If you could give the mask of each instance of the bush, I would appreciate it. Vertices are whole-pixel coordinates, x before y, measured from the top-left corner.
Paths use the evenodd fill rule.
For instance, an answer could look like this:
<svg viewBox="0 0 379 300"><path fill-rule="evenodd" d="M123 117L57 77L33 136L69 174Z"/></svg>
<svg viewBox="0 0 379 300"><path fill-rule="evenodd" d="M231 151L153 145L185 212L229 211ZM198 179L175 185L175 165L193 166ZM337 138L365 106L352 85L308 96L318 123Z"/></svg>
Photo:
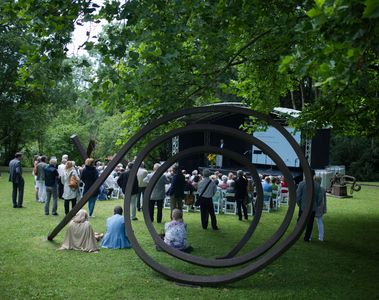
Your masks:
<svg viewBox="0 0 379 300"><path fill-rule="evenodd" d="M355 177L359 180L368 181L375 181L379 180L379 141L377 138L355 137L348 137L334 136L331 140L331 164L336 165L345 165L347 174Z"/></svg>

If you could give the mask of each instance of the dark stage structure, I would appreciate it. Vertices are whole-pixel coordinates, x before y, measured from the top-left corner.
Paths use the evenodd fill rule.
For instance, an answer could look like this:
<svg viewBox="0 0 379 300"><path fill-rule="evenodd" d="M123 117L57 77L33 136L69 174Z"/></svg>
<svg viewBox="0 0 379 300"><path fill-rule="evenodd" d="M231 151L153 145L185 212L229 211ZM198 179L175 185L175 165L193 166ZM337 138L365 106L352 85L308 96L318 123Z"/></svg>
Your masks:
<svg viewBox="0 0 379 300"><path fill-rule="evenodd" d="M173 142L173 153L179 152L192 147L203 145L218 147L221 139L224 139L224 148L237 153L251 161L261 174L276 175L281 175L280 171L277 167L267 156L261 149L254 147L249 143L232 136L225 136L219 132L208 131L204 130L203 132L195 132L182 135ZM300 132L296 133L297 141L308 161L312 169L322 169L329 165L330 137L330 129L327 128L318 130L312 139L308 139ZM193 124L203 124L224 126L232 128L239 129L243 126L249 126L249 117L243 114L233 113L221 113L199 115L183 118L188 125ZM212 172L217 170L225 174L243 167L234 160L227 158L223 158L223 163L221 167L216 167L209 162L206 155L202 153L188 157L179 162L181 167L190 172L195 169L199 169L210 168ZM283 158L285 154L280 152L287 142L287 148L291 148L287 141L281 137L280 133L276 130L271 130L271 134L259 135L258 134L266 131L258 131L251 134L271 146ZM287 113L292 115L300 112L291 109L277 108L270 115L276 122L293 132L293 129L289 128L283 115ZM290 163L290 158L287 160L283 159L286 165L295 178L302 175L302 169L294 151L287 155L297 162L295 163ZM229 106L241 106L237 103L230 103ZM272 129L271 125L264 130Z"/></svg>

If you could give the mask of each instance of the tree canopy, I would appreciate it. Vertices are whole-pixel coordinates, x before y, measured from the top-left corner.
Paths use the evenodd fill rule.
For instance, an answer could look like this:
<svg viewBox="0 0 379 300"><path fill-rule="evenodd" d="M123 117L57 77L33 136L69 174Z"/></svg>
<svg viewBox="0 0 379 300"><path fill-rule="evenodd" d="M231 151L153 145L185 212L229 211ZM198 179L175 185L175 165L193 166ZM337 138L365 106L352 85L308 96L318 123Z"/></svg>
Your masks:
<svg viewBox="0 0 379 300"><path fill-rule="evenodd" d="M301 110L301 116L293 125L310 132L323 126L332 126L335 133L352 136L378 137L379 105L378 93L379 3L375 0L233 1L160 1L104 1L102 5L91 0L62 2L57 0L47 1L21 0L0 2L1 66L8 66L2 69L2 113L10 115L16 111L23 120L36 115L38 105L50 106L53 111L61 109L55 104L78 99L107 112L107 118L119 113L121 128L117 138L125 140L144 124L172 110L216 102L231 101L241 102L258 111L269 112L277 105ZM87 59L67 62L67 46L74 28L86 22L99 22L106 19L107 24L96 42L90 39L81 46L89 51ZM62 91L65 87L72 94L66 100L51 95L63 95ZM17 127L2 123L0 131ZM85 68L93 68L89 71L77 76Z"/></svg>

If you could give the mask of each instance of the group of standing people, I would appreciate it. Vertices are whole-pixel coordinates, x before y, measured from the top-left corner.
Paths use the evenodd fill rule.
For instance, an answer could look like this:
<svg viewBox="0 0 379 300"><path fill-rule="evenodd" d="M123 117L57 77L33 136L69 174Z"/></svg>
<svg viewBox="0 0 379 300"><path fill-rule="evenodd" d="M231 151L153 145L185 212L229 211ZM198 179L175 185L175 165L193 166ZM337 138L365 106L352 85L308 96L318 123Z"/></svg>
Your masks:
<svg viewBox="0 0 379 300"><path fill-rule="evenodd" d="M79 186L81 181L83 185L83 194L88 191L99 176L99 174L94 164L94 159L90 158L86 159L84 168L80 171L75 166L75 162L69 160L67 155L62 156L61 164L57 166L57 161L56 157L51 157L48 164L46 156L40 156L35 158L33 172L35 180L35 192L36 202L45 203L44 208L45 215L49 215L51 198L53 203L52 208L52 215L57 216L58 198L64 199L64 208L66 216L71 209L75 206L79 195ZM21 163L22 153L16 153L15 157L9 164L9 180L13 185L12 199L14 208L23 208L24 182ZM89 216L93 215L94 210L97 197L98 191L94 191L88 201L89 211Z"/></svg>

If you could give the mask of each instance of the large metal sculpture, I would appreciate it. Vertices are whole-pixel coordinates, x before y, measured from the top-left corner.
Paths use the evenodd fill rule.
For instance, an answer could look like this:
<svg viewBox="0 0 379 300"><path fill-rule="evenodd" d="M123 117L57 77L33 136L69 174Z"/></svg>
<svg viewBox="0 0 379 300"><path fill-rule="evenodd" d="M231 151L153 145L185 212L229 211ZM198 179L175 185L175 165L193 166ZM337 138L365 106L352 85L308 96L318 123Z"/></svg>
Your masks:
<svg viewBox="0 0 379 300"><path fill-rule="evenodd" d="M303 231L312 206L313 182L310 168L299 146L287 130L267 116L240 106L218 105L187 109L169 114L144 127L126 143L113 159L95 183L77 204L49 235L47 239L52 240L84 205L90 196L94 193L133 146L148 134L160 126L191 115L220 113L239 114L258 119L277 129L286 139L292 147L299 159L306 181L308 202L303 214L289 234L283 238L291 222L295 208L295 186L290 173L282 159L268 146L259 140L241 130L213 124L189 124L166 133L149 142L137 157L129 177L124 198L126 231L136 253L144 262L156 271L170 279L181 283L206 286L218 285L242 279L257 272L272 262L292 246L297 240ZM150 220L148 209L143 209L145 223L155 243L167 253L172 256L189 263L208 268L227 268L241 266L238 270L234 269L228 273L220 275L196 275L178 272L163 265L153 259L143 248L135 235L130 218L130 198L134 179L141 163L150 151L162 143L180 135L206 131L212 132L241 139L260 148L264 152L275 162L289 184L289 206L282 223L271 237L258 247L239 256L237 255L250 239L259 224L263 206L263 193L261 185L257 184L257 204L255 216L253 221L238 243L223 256L210 259L187 254L167 246L161 239ZM167 160L158 170L151 179L144 194L143 207L147 208L150 195L155 184L164 171L175 162L197 153L213 153L220 154L234 160L249 170L255 182L260 182L259 176L253 164L240 154L228 150L210 146L196 146L177 153Z"/></svg>

